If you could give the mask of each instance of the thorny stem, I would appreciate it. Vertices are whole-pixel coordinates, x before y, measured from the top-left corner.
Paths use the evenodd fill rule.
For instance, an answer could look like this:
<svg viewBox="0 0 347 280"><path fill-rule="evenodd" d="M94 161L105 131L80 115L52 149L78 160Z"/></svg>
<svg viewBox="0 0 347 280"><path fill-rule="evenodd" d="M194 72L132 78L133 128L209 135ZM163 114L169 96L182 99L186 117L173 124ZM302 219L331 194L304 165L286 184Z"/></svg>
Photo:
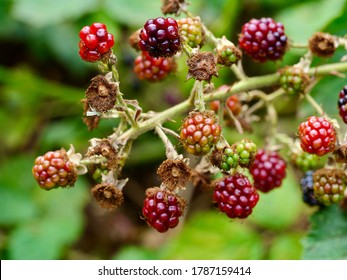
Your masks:
<svg viewBox="0 0 347 280"><path fill-rule="evenodd" d="M119 89L116 95L117 102L121 105L128 120L132 127L138 127L138 125L137 123L132 116L123 98L123 94L122 94ZM119 76L115 63L109 63L108 66L109 71L111 71L113 81L119 84Z"/></svg>
<svg viewBox="0 0 347 280"><path fill-rule="evenodd" d="M156 132L163 142L166 148L166 157L169 159L174 159L178 157L178 154L172 143L164 132L162 128L158 125L155 128L155 130Z"/></svg>
<svg viewBox="0 0 347 280"><path fill-rule="evenodd" d="M125 164L127 159L128 159L132 146L133 142L133 139L129 139L123 147L120 153L120 155L117 168L117 175L120 175L123 168Z"/></svg>
<svg viewBox="0 0 347 280"><path fill-rule="evenodd" d="M203 89L203 81L200 81L196 80L195 83L194 87L195 91L194 96L194 103L195 107L198 111L203 112L205 111L205 105Z"/></svg>
<svg viewBox="0 0 347 280"><path fill-rule="evenodd" d="M206 24L201 23L202 30L205 37L212 43L217 47L217 46L219 43L218 39L214 36L214 34L204 25Z"/></svg>
<svg viewBox="0 0 347 280"><path fill-rule="evenodd" d="M304 43L300 43L292 42L290 44L291 49L292 48L307 49L308 47L308 45Z"/></svg>
<svg viewBox="0 0 347 280"><path fill-rule="evenodd" d="M239 67L241 67L241 64L240 64L237 66L236 64L232 64L230 67L230 68L238 79L240 80L244 80L248 78L247 77Z"/></svg>
<svg viewBox="0 0 347 280"><path fill-rule="evenodd" d="M171 118L188 110L191 106L190 100L188 99L162 112L155 114L150 118L142 122L138 123L138 127L131 127L120 136L114 134L110 136L110 141L126 141L129 139L135 139L140 135L150 130L154 129L156 125L161 124ZM204 95L204 101L206 102L214 100L223 100L229 95L266 87L278 85L280 75L277 73L273 73L273 74L248 78L248 79L237 82L227 89L218 89L211 93ZM347 72L347 62L339 62L312 68L309 69L309 74L314 74L317 76L328 75L335 71ZM270 94L265 96L271 96Z"/></svg>
<svg viewBox="0 0 347 280"><path fill-rule="evenodd" d="M306 94L305 97L306 99L317 112L318 114L323 115L324 115L324 112L321 106L308 94Z"/></svg>

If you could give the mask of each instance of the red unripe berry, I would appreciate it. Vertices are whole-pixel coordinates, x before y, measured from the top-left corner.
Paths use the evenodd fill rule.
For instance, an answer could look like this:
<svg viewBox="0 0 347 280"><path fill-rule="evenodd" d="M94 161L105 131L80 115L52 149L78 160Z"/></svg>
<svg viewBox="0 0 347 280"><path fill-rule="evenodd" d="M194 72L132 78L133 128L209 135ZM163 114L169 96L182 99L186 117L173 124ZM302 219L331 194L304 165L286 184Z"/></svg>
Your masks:
<svg viewBox="0 0 347 280"><path fill-rule="evenodd" d="M168 229L176 227L178 225L180 216L182 216L184 210L185 204L184 200L175 194L167 190L154 187L146 190L146 196L142 210L142 213L149 226L154 227L157 231L162 233L168 231Z"/></svg>
<svg viewBox="0 0 347 280"><path fill-rule="evenodd" d="M332 123L324 117L310 116L306 121L301 123L298 130L299 130L300 144L302 149L306 152L311 154L315 154L321 156L333 151L335 149L336 137L336 133Z"/></svg>
<svg viewBox="0 0 347 280"><path fill-rule="evenodd" d="M135 60L134 65L134 71L138 77L138 78L142 80L146 80L154 82L159 81L163 79L171 72L174 67L175 63L171 58L167 58L159 57L158 58L152 57L146 52L142 52Z"/></svg>
<svg viewBox="0 0 347 280"><path fill-rule="evenodd" d="M101 23L94 23L90 26L86 26L82 28L79 34L80 39L79 46L79 54L82 59L89 62L94 62L100 60L104 54L108 53L114 44L114 39L112 34L108 33L105 25Z"/></svg>
<svg viewBox="0 0 347 280"><path fill-rule="evenodd" d="M218 123L213 111L207 111L203 112L191 112L185 119L180 132L180 139L183 146L188 153L195 155L204 155L208 153L215 144L219 141L221 133L221 128Z"/></svg>
<svg viewBox="0 0 347 280"><path fill-rule="evenodd" d="M252 174L254 181L254 187L258 190L264 192L268 192L277 187L281 187L282 181L286 175L286 163L282 157L278 153L274 151L268 151L261 149L259 149L254 160L253 164L250 169L250 173Z"/></svg>
<svg viewBox="0 0 347 280"><path fill-rule="evenodd" d="M77 171L75 166L69 159L64 148L56 151L50 151L43 155L36 158L35 163L32 169L32 172L35 179L39 184L42 189L48 190L59 187L73 186L77 178Z"/></svg>

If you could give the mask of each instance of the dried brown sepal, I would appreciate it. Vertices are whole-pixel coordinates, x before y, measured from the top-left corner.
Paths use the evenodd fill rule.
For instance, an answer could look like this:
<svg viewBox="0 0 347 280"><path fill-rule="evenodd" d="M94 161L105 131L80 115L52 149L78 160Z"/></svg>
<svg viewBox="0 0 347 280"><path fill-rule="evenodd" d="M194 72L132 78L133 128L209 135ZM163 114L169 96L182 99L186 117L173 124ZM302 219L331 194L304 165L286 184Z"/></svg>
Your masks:
<svg viewBox="0 0 347 280"><path fill-rule="evenodd" d="M193 78L197 80L204 80L210 82L212 77L213 76L218 77L218 73L217 72L218 70L216 65L217 63L217 57L211 52L196 52L198 53L194 54L188 59L187 64L189 69L188 72L187 79Z"/></svg>
<svg viewBox="0 0 347 280"><path fill-rule="evenodd" d="M105 53L101 55L101 59L100 59L103 63L107 64L111 62L112 62L112 61L115 57L113 53L112 49L111 49Z"/></svg>
<svg viewBox="0 0 347 280"><path fill-rule="evenodd" d="M124 199L124 197L122 191L112 184L108 184L102 183L103 184L98 184L94 186L91 190L91 192L93 196L100 206L100 207L110 209L114 209L118 207L123 203Z"/></svg>
<svg viewBox="0 0 347 280"><path fill-rule="evenodd" d="M345 193L345 196L343 200L341 201L340 206L342 210L346 213L347 213L347 197Z"/></svg>
<svg viewBox="0 0 347 280"><path fill-rule="evenodd" d="M168 202L168 197L170 196L174 196L177 200L178 205L180 209L182 212L183 213L187 205L187 201L175 193L167 189L163 189L159 187L150 187L152 188L147 188L145 193L146 197L151 197L155 196L158 192L162 192L164 196L163 198L166 205Z"/></svg>
<svg viewBox="0 0 347 280"><path fill-rule="evenodd" d="M213 151L211 155L210 160L211 164L218 167L221 165L225 147L222 149L213 149Z"/></svg>
<svg viewBox="0 0 347 280"><path fill-rule="evenodd" d="M340 144L333 153L335 157L334 158L336 162L341 163L347 163L347 144Z"/></svg>
<svg viewBox="0 0 347 280"><path fill-rule="evenodd" d="M100 155L106 158L107 160L107 169L110 170L117 170L118 166L118 153L117 151L111 143L107 139L103 139L99 141L97 145L89 149L87 156Z"/></svg>
<svg viewBox="0 0 347 280"><path fill-rule="evenodd" d="M309 40L309 48L313 54L314 54L320 57L330 57L335 53L336 47L336 38L330 34L321 32L315 32Z"/></svg>
<svg viewBox="0 0 347 280"><path fill-rule="evenodd" d="M89 107L87 101L87 99L82 99L81 101L83 104L83 117L82 119L83 121L86 125L89 131L91 131L97 128L99 124L101 118L99 117L101 116L95 115L91 116L87 116L87 111L88 113Z"/></svg>
<svg viewBox="0 0 347 280"><path fill-rule="evenodd" d="M191 175L191 179L193 186L199 188L204 191L209 191L213 190L214 187L211 178L211 173L207 172L205 173L199 172L194 169L192 169Z"/></svg>
<svg viewBox="0 0 347 280"><path fill-rule="evenodd" d="M174 14L178 16L180 14L182 5L186 4L185 3L185 0L162 0L163 4L162 5L161 10L164 15L169 14Z"/></svg>
<svg viewBox="0 0 347 280"><path fill-rule="evenodd" d="M116 100L116 95L118 90L118 86L114 83L110 83L104 76L98 75L91 80L91 83L85 93L87 101L88 106L95 110L99 112L104 112L113 108L115 104Z"/></svg>
<svg viewBox="0 0 347 280"><path fill-rule="evenodd" d="M177 159L175 160L167 159L160 165L157 171L157 173L160 179L167 188L172 191L177 189L181 189L185 187L189 181L191 176L191 168L187 165L183 159Z"/></svg>
<svg viewBox="0 0 347 280"><path fill-rule="evenodd" d="M128 41L131 47L138 51L140 51L139 44L138 44L140 40L140 37L139 37L141 29L139 29L135 31L129 36Z"/></svg>

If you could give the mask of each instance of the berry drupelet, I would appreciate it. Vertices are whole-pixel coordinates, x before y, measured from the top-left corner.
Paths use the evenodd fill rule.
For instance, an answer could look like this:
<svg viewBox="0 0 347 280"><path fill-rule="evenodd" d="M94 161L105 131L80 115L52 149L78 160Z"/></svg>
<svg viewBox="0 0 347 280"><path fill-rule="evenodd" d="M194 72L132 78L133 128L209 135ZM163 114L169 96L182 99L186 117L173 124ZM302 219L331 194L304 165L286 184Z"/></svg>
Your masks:
<svg viewBox="0 0 347 280"><path fill-rule="evenodd" d="M100 60L103 56L107 54L114 45L114 38L112 34L108 33L107 29L105 25L101 23L94 23L90 26L86 26L82 28L79 34L80 39L79 46L79 54L82 59L89 62L94 62Z"/></svg>
<svg viewBox="0 0 347 280"><path fill-rule="evenodd" d="M174 18L167 18L159 17L155 19L149 19L141 30L139 35L140 39L139 44L139 48L143 51L147 51L151 57L171 57L179 51L181 46L180 36L177 22Z"/></svg>
<svg viewBox="0 0 347 280"><path fill-rule="evenodd" d="M143 51L135 60L134 64L134 71L139 79L148 81L155 82L162 80L171 72L175 65L174 61L170 58L166 58L160 57L156 58L149 55L148 52Z"/></svg>
<svg viewBox="0 0 347 280"><path fill-rule="evenodd" d="M237 173L236 174L226 177L220 181L217 182L213 193L213 200L218 206L220 211L224 212L230 218L247 218L251 214L253 209L256 205L259 199L259 195L256 190L251 184L247 177L241 174Z"/></svg>
<svg viewBox="0 0 347 280"><path fill-rule="evenodd" d="M149 226L153 227L153 228L162 233L167 231L171 228L174 228L178 225L180 216L182 216L185 206L185 201L175 194L167 190L154 187L146 190L146 196L142 210L142 213Z"/></svg>
<svg viewBox="0 0 347 280"><path fill-rule="evenodd" d="M73 186L77 179L77 171L75 166L69 159L64 148L56 151L50 151L43 155L36 158L35 163L32 169L33 176L38 183L42 189L49 190L54 188L61 187Z"/></svg>
<svg viewBox="0 0 347 280"><path fill-rule="evenodd" d="M310 116L306 121L301 123L298 130L299 130L300 144L302 149L306 152L311 154L315 154L321 156L333 151L335 148L336 137L336 133L332 123L324 117Z"/></svg>
<svg viewBox="0 0 347 280"><path fill-rule="evenodd" d="M250 21L243 25L241 33L239 36L239 44L243 51L244 51L256 61L263 62L270 60L277 60L282 58L287 48L287 37L284 32L284 27L281 22L276 22L271 18L262 18L260 19L251 19Z"/></svg>
<svg viewBox="0 0 347 280"><path fill-rule="evenodd" d="M254 181L254 186L256 189L266 193L277 187L281 187L282 181L286 175L286 163L278 153L274 151L267 151L263 149L259 149L254 160L253 164L250 169L250 173L252 174Z"/></svg>
<svg viewBox="0 0 347 280"><path fill-rule="evenodd" d="M343 86L345 87L340 91L339 95L338 104L339 114L341 117L343 121L343 122L347 124L347 86Z"/></svg>

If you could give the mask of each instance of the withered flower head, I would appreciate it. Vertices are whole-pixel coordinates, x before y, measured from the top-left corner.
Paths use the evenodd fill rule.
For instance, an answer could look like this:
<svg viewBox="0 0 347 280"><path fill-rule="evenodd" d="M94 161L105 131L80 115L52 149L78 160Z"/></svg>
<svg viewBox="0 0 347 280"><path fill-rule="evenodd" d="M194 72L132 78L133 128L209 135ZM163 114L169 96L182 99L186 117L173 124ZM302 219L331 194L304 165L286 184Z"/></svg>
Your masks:
<svg viewBox="0 0 347 280"><path fill-rule="evenodd" d="M93 196L96 200L100 206L100 207L110 209L114 209L121 205L123 203L124 199L122 191L114 185L109 183L102 183L94 186L91 190L91 192Z"/></svg>
<svg viewBox="0 0 347 280"><path fill-rule="evenodd" d="M99 112L104 112L113 108L115 104L117 91L118 91L118 87L116 83L109 82L104 76L98 75L91 80L91 83L85 93L87 101L88 106L95 110Z"/></svg>
<svg viewBox="0 0 347 280"><path fill-rule="evenodd" d="M118 158L117 153L118 155L116 148L110 143L108 139L101 139L99 140L94 142L87 152L87 156L91 156L98 155L105 157L107 160L107 169L110 170L117 170L118 164Z"/></svg>
<svg viewBox="0 0 347 280"><path fill-rule="evenodd" d="M87 116L87 111L88 113L89 108L88 104L87 99L82 99L81 102L83 105L83 121L86 125L90 131L91 131L97 128L100 121L100 116L97 115Z"/></svg>
<svg viewBox="0 0 347 280"><path fill-rule="evenodd" d="M188 59L187 64L189 69L188 72L187 79L193 78L197 80L204 80L210 82L210 81L213 75L214 76L218 77L217 69L216 65L217 63L217 59L215 55L211 52L196 52L198 53L194 54Z"/></svg>
<svg viewBox="0 0 347 280"><path fill-rule="evenodd" d="M336 49L336 38L328 33L319 32L315 32L309 40L309 48L313 54L314 54L320 57L331 57L334 53Z"/></svg>
<svg viewBox="0 0 347 280"><path fill-rule="evenodd" d="M347 143L346 143L339 145L333 153L335 157L335 161L341 163L347 163Z"/></svg>
<svg viewBox="0 0 347 280"><path fill-rule="evenodd" d="M185 0L162 0L163 3L161 8L162 12L164 15L169 14L174 14L178 15L180 14L182 5L186 4L185 3Z"/></svg>
<svg viewBox="0 0 347 280"><path fill-rule="evenodd" d="M191 175L191 169L185 161L184 159L174 159L176 160L167 159L160 165L157 171L157 173L160 179L167 188L172 191L176 189L179 189L184 188L190 179Z"/></svg>

